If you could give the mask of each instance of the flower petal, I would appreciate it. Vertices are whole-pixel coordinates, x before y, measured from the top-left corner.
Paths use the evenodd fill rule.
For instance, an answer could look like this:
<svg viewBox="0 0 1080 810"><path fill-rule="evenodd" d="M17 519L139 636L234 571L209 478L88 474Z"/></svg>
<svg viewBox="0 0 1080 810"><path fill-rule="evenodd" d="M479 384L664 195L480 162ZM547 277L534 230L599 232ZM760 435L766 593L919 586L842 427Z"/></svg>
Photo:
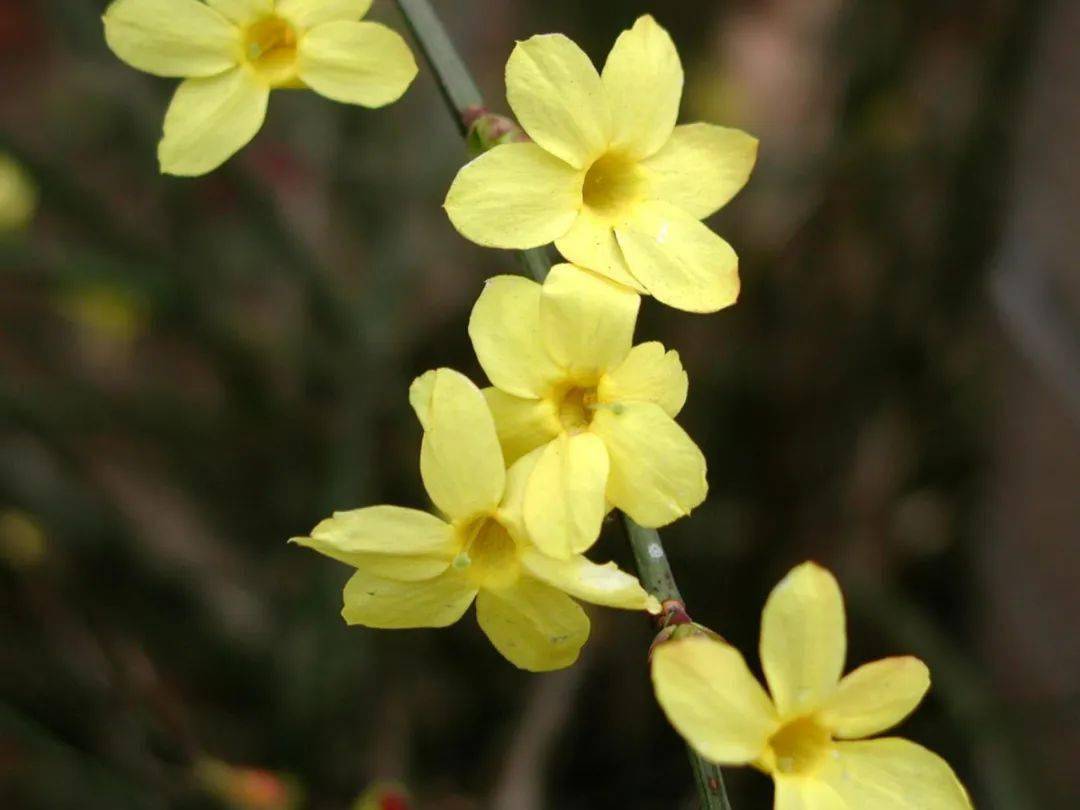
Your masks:
<svg viewBox="0 0 1080 810"><path fill-rule="evenodd" d="M497 146L466 164L458 173L447 195L444 206L453 225L464 237L482 246L512 249L532 248L551 242L569 230L582 206L582 173L532 143L511 143Z"/></svg>
<svg viewBox="0 0 1080 810"><path fill-rule="evenodd" d="M302 29L308 29L326 22L341 21L356 21L363 17L371 7L371 0L276 0L276 13Z"/></svg>
<svg viewBox="0 0 1080 810"><path fill-rule="evenodd" d="M658 701L672 725L698 753L712 762L733 765L751 763L763 753L770 737L779 728L775 711L766 693L751 673L740 653L730 645L704 637L690 637L660 644L653 651L651 661L652 680Z"/></svg>
<svg viewBox="0 0 1080 810"><path fill-rule="evenodd" d="M809 561L793 569L771 592L763 612L760 646L761 661L773 698L781 717L785 720L819 708L836 688L842 672L846 651L845 615L842 595L833 574Z"/></svg>
<svg viewBox="0 0 1080 810"><path fill-rule="evenodd" d="M555 381L561 377L561 372L549 356L543 342L540 325L541 285L519 276L498 276L488 280L471 313L468 332L480 364L493 384L502 391L520 397L537 398L546 394Z"/></svg>
<svg viewBox="0 0 1080 810"><path fill-rule="evenodd" d="M569 231L555 241L557 249L571 263L605 276L618 283L644 293L645 289L632 275L617 241L613 227L609 221L601 218L588 208L583 207Z"/></svg>
<svg viewBox="0 0 1080 810"><path fill-rule="evenodd" d="M874 740L836 743L836 756L830 758L818 778L827 783L844 801L848 808L872 808L876 810L971 810L972 804L966 791L951 768L941 757L912 742L897 738L883 738Z"/></svg>
<svg viewBox="0 0 1080 810"><path fill-rule="evenodd" d="M122 60L134 68L159 76L174 77L206 77L221 73L238 64L240 57L240 31L219 13L198 0L115 0L106 10L103 16L106 42L111 50Z"/></svg>
<svg viewBox="0 0 1080 810"><path fill-rule="evenodd" d="M633 334L640 304L640 296L632 290L569 264L560 264L553 267L543 283L540 307L540 324L545 347L553 360L562 367L570 378L587 386L596 384L600 374L622 362L631 349Z"/></svg>
<svg viewBox="0 0 1080 810"><path fill-rule="evenodd" d="M867 664L850 673L841 680L835 693L827 699L820 713L821 720L838 738L858 739L882 732L898 724L916 708L930 687L930 674L925 664L917 658L908 656L889 658Z"/></svg>
<svg viewBox="0 0 1080 810"><path fill-rule="evenodd" d="M850 806L828 785L816 779L799 776L790 776L774 775L775 793L774 810L851 810Z"/></svg>
<svg viewBox="0 0 1080 810"><path fill-rule="evenodd" d="M747 182L756 160L758 148L757 139L740 130L703 123L695 123L676 127L670 140L654 155L642 164L653 196L679 207L695 218L704 219L725 205Z"/></svg>
<svg viewBox="0 0 1080 810"><path fill-rule="evenodd" d="M378 576L363 570L357 570L345 585L343 596L344 603L342 615L347 623L383 629L395 629L448 626L459 620L476 596L476 589L459 570L452 568L439 576L419 582L404 582Z"/></svg>
<svg viewBox="0 0 1080 810"><path fill-rule="evenodd" d="M441 511L455 520L464 520L496 508L502 498L505 485L505 467L493 419L482 393L467 377L453 370L444 368L429 372L415 381L409 397L425 430L422 443L420 465L422 477L429 496Z"/></svg>
<svg viewBox="0 0 1080 810"><path fill-rule="evenodd" d="M605 491L609 467L608 455L602 439L590 433L582 433L572 436L562 433L545 447L540 454L526 487L523 507L525 524L529 538L545 554L564 560L591 547L598 539L602 522L606 512Z"/></svg>
<svg viewBox="0 0 1080 810"><path fill-rule="evenodd" d="M347 563L351 554L368 554L436 556L449 561L454 553L452 528L441 519L423 511L387 505L381 505L348 511L334 513L333 517L321 521L312 531L310 537L294 538L295 542Z"/></svg>
<svg viewBox="0 0 1080 810"><path fill-rule="evenodd" d="M576 168L586 169L608 146L611 129L611 115L601 79L589 58L573 41L561 34L536 35L517 44L506 65L507 100L521 126L540 147Z"/></svg>
<svg viewBox="0 0 1080 810"><path fill-rule="evenodd" d="M675 127L683 86L683 71L677 50L669 34L648 14L637 19L632 28L621 33L609 55L602 74L602 79L612 113L612 148L622 150L635 159L640 159L655 153L666 143Z"/></svg>
<svg viewBox="0 0 1080 810"><path fill-rule="evenodd" d="M353 21L333 21L317 25L301 37L298 50L297 72L302 82L321 95L336 101L374 108L381 107L400 99L417 74L418 68L410 49L400 35L385 26L376 23Z"/></svg>
<svg viewBox="0 0 1080 810"><path fill-rule="evenodd" d="M487 387L483 391L493 416L506 464L512 464L531 451L546 444L559 434L561 425L553 403L550 399L526 399L508 394L497 388Z"/></svg>
<svg viewBox="0 0 1080 810"><path fill-rule="evenodd" d="M528 484L536 464L546 447L537 447L510 465L507 472L506 490L498 511L498 520L520 546L532 544L525 526L524 511L525 496Z"/></svg>
<svg viewBox="0 0 1080 810"><path fill-rule="evenodd" d="M157 149L161 172L181 176L195 176L205 174L218 167L248 143L260 129L265 118L270 89L256 79L253 73L242 68L236 68L211 78L186 79L178 88L165 116L163 137Z"/></svg>
<svg viewBox="0 0 1080 810"><path fill-rule="evenodd" d="M652 402L660 406L671 418L677 416L685 403L688 392L688 377L675 350L665 351L663 345L653 341L634 346L621 364L601 378L597 390L598 400L602 403L633 402Z"/></svg>
<svg viewBox="0 0 1080 810"><path fill-rule="evenodd" d="M582 555L575 555L566 560L555 559L534 548L525 548L521 554L521 561L524 568L536 578L578 599L595 604L631 610L646 610L657 615L661 609L659 602L645 591L636 577L623 571L613 561L603 565L595 564Z"/></svg>
<svg viewBox="0 0 1080 810"><path fill-rule="evenodd" d="M574 663L589 634L590 624L587 616L580 606L565 594L545 584L523 576L515 585L505 589L481 591L477 599L477 618L482 629L499 652L517 667L531 671L548 671L567 667Z"/></svg>
<svg viewBox="0 0 1080 810"><path fill-rule="evenodd" d="M691 312L715 312L734 303L739 294L738 258L729 244L696 219L673 205L658 201L640 204L631 219L616 228L617 239L632 274L656 299L675 308Z"/></svg>
<svg viewBox="0 0 1080 810"><path fill-rule="evenodd" d="M659 405L648 403L620 403L614 406L598 408L590 429L604 440L611 460L607 491L608 500L644 527L660 527L688 514L703 501L707 493L705 458L689 436Z"/></svg>
<svg viewBox="0 0 1080 810"><path fill-rule="evenodd" d="M242 25L247 25L260 18L274 14L274 0L206 0L207 5L235 23Z"/></svg>

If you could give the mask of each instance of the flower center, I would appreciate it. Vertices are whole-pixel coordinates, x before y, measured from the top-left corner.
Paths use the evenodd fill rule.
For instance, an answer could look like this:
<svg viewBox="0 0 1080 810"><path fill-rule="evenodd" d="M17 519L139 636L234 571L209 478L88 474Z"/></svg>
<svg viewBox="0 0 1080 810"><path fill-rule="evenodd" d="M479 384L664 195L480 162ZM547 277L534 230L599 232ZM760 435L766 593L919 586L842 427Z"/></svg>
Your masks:
<svg viewBox="0 0 1080 810"><path fill-rule="evenodd" d="M832 740L829 731L811 717L805 717L789 722L770 738L769 745L773 755L776 771L785 774L806 775L816 770L824 759L831 746Z"/></svg>
<svg viewBox="0 0 1080 810"><path fill-rule="evenodd" d="M466 528L466 540L463 550L454 561L455 566L466 570L470 579L480 588L501 588L513 584L519 573L517 546L505 528L493 517L482 517Z"/></svg>
<svg viewBox="0 0 1080 810"><path fill-rule="evenodd" d="M244 55L248 63L262 76L273 85L281 85L287 83L295 78L298 39L295 29L282 18L275 16L268 16L254 23L246 29L244 41Z"/></svg>
<svg viewBox="0 0 1080 810"><path fill-rule="evenodd" d="M596 387L571 387L563 394L558 407L559 418L565 430L570 433L579 433L587 429L592 421L597 398Z"/></svg>
<svg viewBox="0 0 1080 810"><path fill-rule="evenodd" d="M640 170L636 162L619 153L607 153L599 158L588 170L584 179L583 198L585 205L598 215L609 220L619 220L629 215L633 206L644 197L644 181Z"/></svg>

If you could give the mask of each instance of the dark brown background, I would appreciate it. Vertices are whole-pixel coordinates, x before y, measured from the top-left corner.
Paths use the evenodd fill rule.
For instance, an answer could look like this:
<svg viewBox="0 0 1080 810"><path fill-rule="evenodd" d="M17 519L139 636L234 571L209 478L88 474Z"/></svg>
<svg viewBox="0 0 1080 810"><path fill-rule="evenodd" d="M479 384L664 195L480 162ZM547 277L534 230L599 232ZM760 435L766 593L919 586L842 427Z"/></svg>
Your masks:
<svg viewBox="0 0 1080 810"><path fill-rule="evenodd" d="M481 379L464 333L468 310L486 276L515 269L512 260L459 239L438 206L464 153L426 69L402 102L377 113L333 104L308 93L275 93L264 132L228 167L196 182L159 177L153 153L171 83L126 68L104 48L98 17L105 3L86 0L5 1L0 7L0 148L21 157L40 187L42 207L28 234L3 241L0 256L0 511L31 516L44 530L44 554L29 559L0 537L0 805L19 809L217 807L192 764L206 756L287 774L311 808L344 808L374 779L403 780L426 808L674 808L691 806L686 755L654 706L643 665L650 629L638 616L600 612L582 664L551 677L520 674L496 655L469 617L453 630L382 633L344 627L337 615L345 568L284 544L333 509L382 502L424 505L416 463L420 435L405 393L412 375L448 363ZM709 456L711 492L705 507L663 534L693 613L755 658L759 611L769 589L791 565L813 556L836 570L849 599L851 667L885 654L918 653L935 672L933 696L901 730L951 760L984 809L1074 808L1080 799L1078 528L1080 521L1080 277L1077 273L1080 6L1073 2L872 0L613 2L445 0L437 3L496 109L503 110L502 67L515 39L562 30L600 62L617 33L649 10L675 34L688 75L682 116L742 127L762 140L751 186L711 223L740 251L744 291L736 308L703 318L646 305L638 333L680 349L693 381L682 421ZM768 781L750 770L730 774L735 808L767 807ZM627 562L624 540L612 525L597 551ZM403 28L390 1L377 0L373 17Z"/></svg>

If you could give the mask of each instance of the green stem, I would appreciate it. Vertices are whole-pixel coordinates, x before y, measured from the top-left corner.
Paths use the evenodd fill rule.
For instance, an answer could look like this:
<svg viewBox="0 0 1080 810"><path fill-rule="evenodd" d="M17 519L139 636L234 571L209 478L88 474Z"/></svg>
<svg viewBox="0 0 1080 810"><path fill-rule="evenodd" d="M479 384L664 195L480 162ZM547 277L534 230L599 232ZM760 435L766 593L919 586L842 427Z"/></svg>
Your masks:
<svg viewBox="0 0 1080 810"><path fill-rule="evenodd" d="M462 135L467 135L471 118L485 109L483 99L470 73L428 0L397 0L398 5L434 73L442 94ZM663 602L682 599L658 532L639 525L624 514L624 521L641 580L647 590ZM732 810L725 790L721 768L705 760L688 747L688 751L702 810ZM519 251L519 258L526 272L538 281L543 281L553 265L547 247Z"/></svg>

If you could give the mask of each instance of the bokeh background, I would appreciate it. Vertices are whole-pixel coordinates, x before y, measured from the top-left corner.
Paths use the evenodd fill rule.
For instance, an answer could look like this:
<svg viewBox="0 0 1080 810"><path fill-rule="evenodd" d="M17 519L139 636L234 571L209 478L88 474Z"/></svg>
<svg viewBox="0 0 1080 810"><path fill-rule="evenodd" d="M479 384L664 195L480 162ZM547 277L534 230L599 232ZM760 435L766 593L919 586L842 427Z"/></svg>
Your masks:
<svg viewBox="0 0 1080 810"><path fill-rule="evenodd" d="M285 544L332 510L382 502L424 506L417 465L420 433L405 396L413 375L450 364L483 381L464 334L468 311L486 276L515 270L514 258L465 243L450 227L439 204L465 153L426 68L401 103L377 112L331 104L310 93L275 92L267 127L235 161L199 181L159 177L153 152L172 83L131 71L105 49L99 19L104 0L5 0L0 5L0 151L22 168L3 167L0 282L0 805L11 810L197 808L255 809L691 808L686 754L653 703L644 665L651 627L640 616L597 611L593 639L574 669L539 677L513 670L486 642L470 616L448 631L382 632L346 628L338 615L346 568ZM496 111L505 111L501 70L515 40L548 30L568 33L600 63L618 32L648 10L675 34L688 74L682 117L742 127L762 140L751 185L711 222L740 252L744 292L737 306L712 317L689 316L646 303L638 334L679 349L693 381L682 421L709 456L711 492L705 507L663 533L692 613L755 658L760 609L771 586L795 563L814 557L836 570L848 597L851 666L891 653L920 654L936 676L931 698L900 731L948 757L984 809L1019 810L1080 807L1080 558L1080 228L1080 4L1066 0L653 0L443 0L437 4ZM728 772L735 808L769 807L770 784L754 771ZM630 564L620 526L610 525L597 553ZM392 2L377 0L371 16L403 29Z"/></svg>

